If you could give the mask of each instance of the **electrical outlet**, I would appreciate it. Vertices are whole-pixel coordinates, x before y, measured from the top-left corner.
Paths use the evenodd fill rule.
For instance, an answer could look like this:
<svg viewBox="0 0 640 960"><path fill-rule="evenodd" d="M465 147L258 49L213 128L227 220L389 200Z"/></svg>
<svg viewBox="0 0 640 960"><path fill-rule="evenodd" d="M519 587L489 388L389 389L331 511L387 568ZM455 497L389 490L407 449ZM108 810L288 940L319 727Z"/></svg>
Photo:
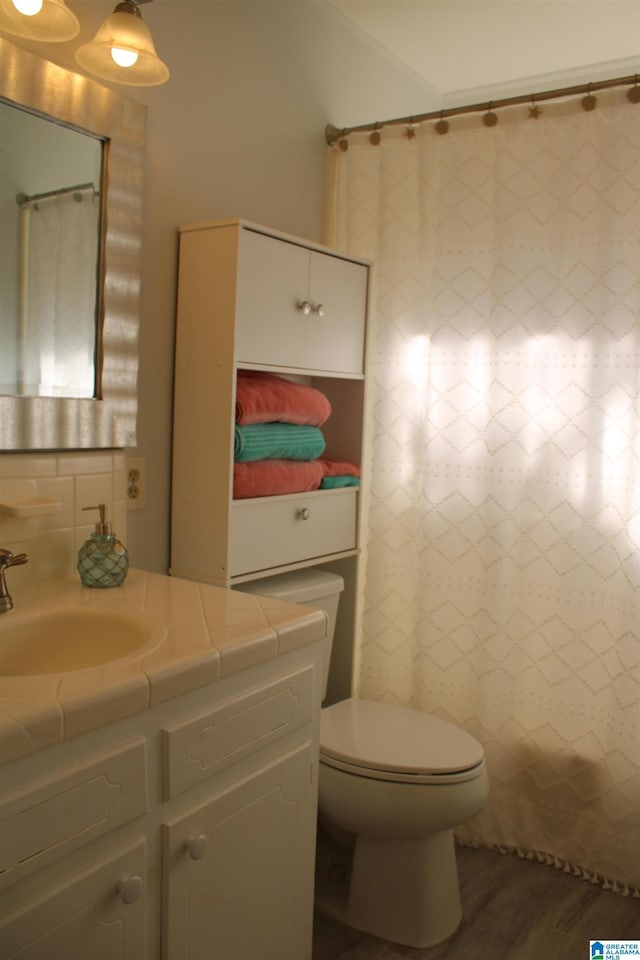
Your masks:
<svg viewBox="0 0 640 960"><path fill-rule="evenodd" d="M146 462L144 457L133 457L127 458L126 465L127 475L126 479L127 483L127 506L128 510L135 510L144 509L146 502Z"/></svg>

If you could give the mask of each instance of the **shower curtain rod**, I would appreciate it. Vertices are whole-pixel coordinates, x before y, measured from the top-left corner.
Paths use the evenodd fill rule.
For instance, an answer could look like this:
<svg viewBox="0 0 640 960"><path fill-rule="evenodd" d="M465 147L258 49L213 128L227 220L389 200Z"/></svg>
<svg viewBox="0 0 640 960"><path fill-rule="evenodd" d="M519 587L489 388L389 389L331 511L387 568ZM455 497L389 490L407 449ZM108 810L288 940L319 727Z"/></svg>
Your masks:
<svg viewBox="0 0 640 960"><path fill-rule="evenodd" d="M516 96L459 107L445 108L427 113L348 127L338 128L330 124L325 129L325 137L329 146L333 146L336 142L354 132L379 131L385 126L412 125L431 120L444 120L449 117L479 112L490 112L494 109L521 104L528 104L532 106L539 102L582 94L592 95L596 91L621 86L632 85L628 96L634 102L640 102L640 73L630 76L594 82L538 93Z"/></svg>
<svg viewBox="0 0 640 960"><path fill-rule="evenodd" d="M42 200L73 193L93 190L94 196L99 195L93 182L89 182L32 195L27 195L23 193L16 194L16 201L19 207L24 208L29 204Z"/></svg>

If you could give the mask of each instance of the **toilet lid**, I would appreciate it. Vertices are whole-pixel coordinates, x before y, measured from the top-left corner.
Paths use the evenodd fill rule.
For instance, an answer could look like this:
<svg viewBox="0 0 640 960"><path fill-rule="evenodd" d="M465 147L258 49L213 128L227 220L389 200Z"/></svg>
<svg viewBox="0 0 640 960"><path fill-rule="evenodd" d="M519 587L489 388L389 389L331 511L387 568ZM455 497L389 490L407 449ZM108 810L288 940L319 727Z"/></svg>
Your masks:
<svg viewBox="0 0 640 960"><path fill-rule="evenodd" d="M484 757L482 745L465 731L442 719L409 708L371 701L348 699L321 710L320 755L326 761L336 760L340 766L346 765L390 773L437 776L459 773L477 767L483 762Z"/></svg>

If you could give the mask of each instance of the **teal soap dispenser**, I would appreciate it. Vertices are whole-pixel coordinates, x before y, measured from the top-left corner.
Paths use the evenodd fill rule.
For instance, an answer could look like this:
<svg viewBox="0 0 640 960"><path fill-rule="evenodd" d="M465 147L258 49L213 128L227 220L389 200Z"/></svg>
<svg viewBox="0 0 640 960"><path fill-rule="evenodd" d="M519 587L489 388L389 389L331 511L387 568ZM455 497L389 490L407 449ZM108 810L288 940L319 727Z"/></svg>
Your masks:
<svg viewBox="0 0 640 960"><path fill-rule="evenodd" d="M77 568L81 581L85 586L95 588L107 588L120 586L126 578L129 565L127 548L116 537L105 517L106 511L105 504L100 504L94 507L82 507L83 510L100 510L100 519L90 537L79 550Z"/></svg>

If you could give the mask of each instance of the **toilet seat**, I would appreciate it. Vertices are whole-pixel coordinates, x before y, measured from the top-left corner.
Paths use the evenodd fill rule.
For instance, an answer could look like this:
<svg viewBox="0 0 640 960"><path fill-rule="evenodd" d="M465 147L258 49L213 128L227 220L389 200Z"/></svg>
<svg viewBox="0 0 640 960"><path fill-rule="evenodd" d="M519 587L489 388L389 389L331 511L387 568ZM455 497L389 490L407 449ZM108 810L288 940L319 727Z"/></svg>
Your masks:
<svg viewBox="0 0 640 960"><path fill-rule="evenodd" d="M471 779L480 774L485 763L482 745L462 729L437 717L404 707L371 701L348 699L321 710L320 762L357 776L402 783L453 783Z"/></svg>

